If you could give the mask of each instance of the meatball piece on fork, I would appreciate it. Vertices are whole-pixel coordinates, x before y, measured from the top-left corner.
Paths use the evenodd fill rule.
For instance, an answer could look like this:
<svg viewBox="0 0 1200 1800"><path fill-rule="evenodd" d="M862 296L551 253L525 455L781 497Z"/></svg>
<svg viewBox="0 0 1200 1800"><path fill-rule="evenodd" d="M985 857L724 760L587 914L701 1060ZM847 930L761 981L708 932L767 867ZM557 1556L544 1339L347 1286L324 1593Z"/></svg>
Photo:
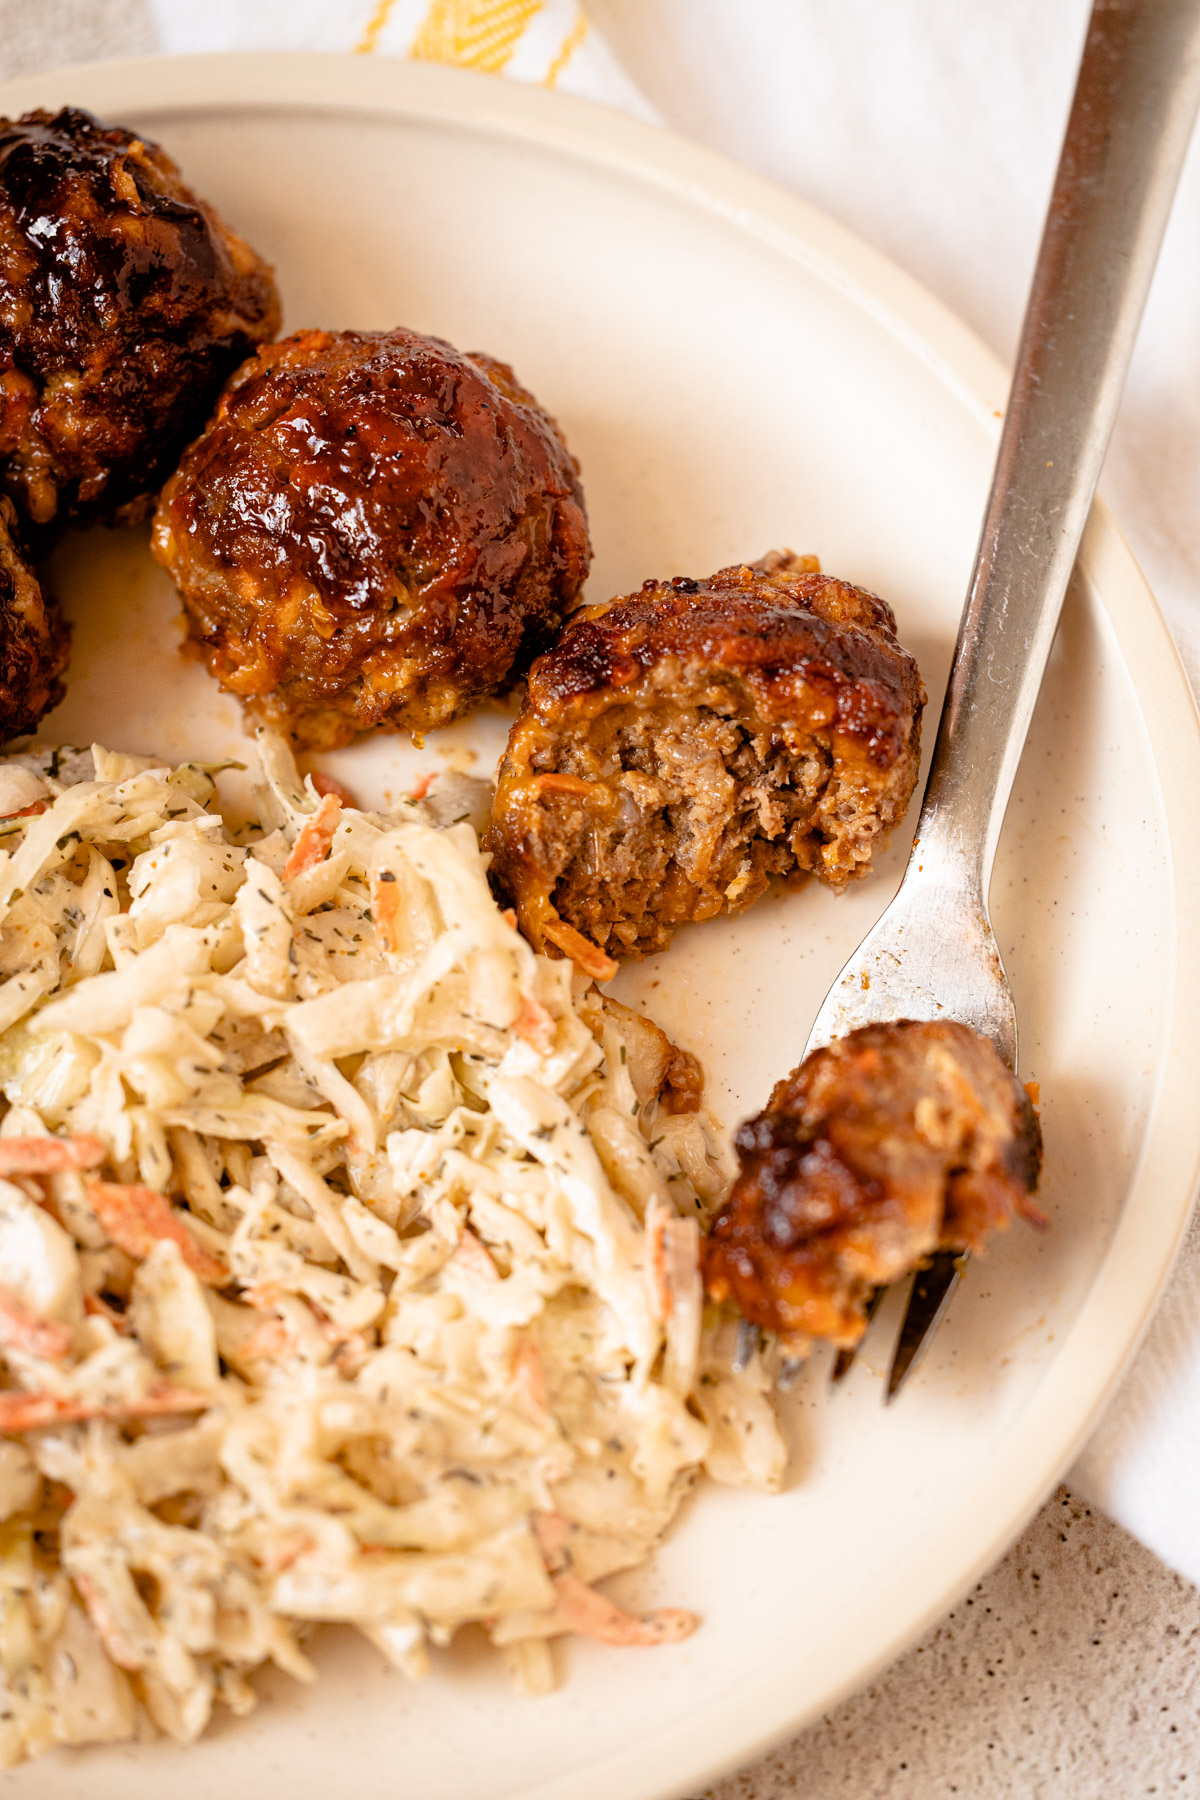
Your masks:
<svg viewBox="0 0 1200 1800"><path fill-rule="evenodd" d="M1018 1216L1037 1226L1046 1223L1033 1201L1043 1159L1040 1126L1028 1094L988 1040L958 1021L899 1021L860 1028L816 1051L776 1086L764 1111L740 1127L734 1139L741 1170L703 1248L706 1283L712 1299L732 1301L751 1322L780 1333L795 1351L817 1338L852 1349L866 1326L868 1302L875 1289L897 1281L938 1250L980 1250L986 1237Z"/></svg>
<svg viewBox="0 0 1200 1800"><path fill-rule="evenodd" d="M679 924L745 909L764 892L772 875L800 881L810 873L835 889L863 874L908 805L918 772L920 715L926 698L916 664L898 644L891 608L875 596L821 573L814 559L774 552L755 564L727 567L706 580L648 581L638 593L574 613L530 673L527 698L502 761L486 847L492 852L494 882L535 947L555 946L597 975L616 959L661 951Z"/></svg>

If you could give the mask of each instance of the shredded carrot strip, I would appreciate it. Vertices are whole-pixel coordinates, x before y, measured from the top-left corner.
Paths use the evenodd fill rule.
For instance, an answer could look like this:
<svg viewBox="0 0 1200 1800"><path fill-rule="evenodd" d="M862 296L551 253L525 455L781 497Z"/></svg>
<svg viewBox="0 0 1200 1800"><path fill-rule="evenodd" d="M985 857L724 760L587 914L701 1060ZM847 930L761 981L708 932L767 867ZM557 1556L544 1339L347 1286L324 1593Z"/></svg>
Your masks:
<svg viewBox="0 0 1200 1800"><path fill-rule="evenodd" d="M85 1572L79 1571L73 1574L73 1582L95 1629L111 1661L118 1667L132 1671L140 1669L144 1664L144 1657L139 1649L119 1626L95 1582Z"/></svg>
<svg viewBox="0 0 1200 1800"><path fill-rule="evenodd" d="M279 1572L287 1570L305 1553L316 1547L312 1538L303 1532L296 1531L275 1540L262 1551L257 1560L262 1567Z"/></svg>
<svg viewBox="0 0 1200 1800"><path fill-rule="evenodd" d="M567 1550L570 1534L570 1521L560 1512L536 1511L530 1515L530 1524L549 1572L553 1573L565 1566L567 1559Z"/></svg>
<svg viewBox="0 0 1200 1800"><path fill-rule="evenodd" d="M550 792L586 797L593 793L593 785L585 780L567 773L550 772L534 776L534 784L541 793Z"/></svg>
<svg viewBox="0 0 1200 1800"><path fill-rule="evenodd" d="M543 1364L536 1342L528 1333L523 1333L519 1339L513 1356L512 1373L513 1384L533 1417L543 1422L549 1416ZM536 1517L554 1518L560 1516L547 1514Z"/></svg>
<svg viewBox="0 0 1200 1800"><path fill-rule="evenodd" d="M677 1292L694 1281L696 1265L696 1241L693 1221L675 1215L662 1205L656 1205L648 1212L646 1222L648 1266L652 1299L657 1316L665 1322L670 1319L675 1309Z"/></svg>
<svg viewBox="0 0 1200 1800"><path fill-rule="evenodd" d="M463 1267L482 1279L492 1282L499 1280L499 1272L490 1254L479 1238L468 1228L464 1228L451 1260L459 1262Z"/></svg>
<svg viewBox="0 0 1200 1800"><path fill-rule="evenodd" d="M155 1385L146 1395L135 1399L107 1402L69 1398L45 1392L0 1391L0 1437L53 1425L100 1419L113 1422L125 1419L207 1410L213 1403L213 1397L162 1382Z"/></svg>
<svg viewBox="0 0 1200 1800"><path fill-rule="evenodd" d="M220 1261L201 1248L181 1217L161 1193L146 1187L91 1180L86 1183L87 1198L111 1241L132 1256L142 1259L149 1254L157 1241L168 1240L177 1244L186 1264L203 1281L215 1286L223 1285L229 1278L229 1272Z"/></svg>
<svg viewBox="0 0 1200 1800"><path fill-rule="evenodd" d="M104 1318L120 1335L132 1335L133 1328L130 1319L124 1314L112 1307L98 1295L84 1294L83 1305L85 1314Z"/></svg>
<svg viewBox="0 0 1200 1800"><path fill-rule="evenodd" d="M328 853L340 819L341 803L335 794L329 793L322 797L316 809L310 816L296 839L284 868L284 879L289 880L324 860Z"/></svg>
<svg viewBox="0 0 1200 1800"><path fill-rule="evenodd" d="M297 1348L296 1335L284 1319L276 1315L263 1319L244 1341L241 1347L241 1355L251 1358L272 1361L280 1360Z"/></svg>
<svg viewBox="0 0 1200 1800"><path fill-rule="evenodd" d="M543 927L543 935L596 982L608 981L617 973L618 963L566 922L556 917Z"/></svg>
<svg viewBox="0 0 1200 1800"><path fill-rule="evenodd" d="M559 1512L534 1512L530 1522L556 1593L555 1617L561 1628L612 1645L649 1647L682 1640L696 1628L695 1616L681 1609L660 1609L638 1619L583 1582L569 1567L570 1521Z"/></svg>
<svg viewBox="0 0 1200 1800"><path fill-rule="evenodd" d="M52 1360L60 1360L71 1348L72 1332L61 1322L41 1318L30 1312L16 1294L0 1287L0 1346L18 1349Z"/></svg>
<svg viewBox="0 0 1200 1800"><path fill-rule="evenodd" d="M610 1645L650 1647L682 1641L695 1629L697 1621L694 1615L677 1608L659 1609L640 1618L631 1615L589 1586L568 1569L551 1576L556 1595L556 1612L565 1629Z"/></svg>
<svg viewBox="0 0 1200 1800"><path fill-rule="evenodd" d="M546 1055L554 1046L554 1022L548 1010L534 999L524 996L521 1009L511 1027L513 1033L541 1053Z"/></svg>
<svg viewBox="0 0 1200 1800"><path fill-rule="evenodd" d="M648 1261L657 1315L664 1321L670 1317L673 1305L668 1263L668 1238L670 1215L662 1204L652 1207L646 1222Z"/></svg>
<svg viewBox="0 0 1200 1800"><path fill-rule="evenodd" d="M400 887L391 871L381 871L373 880L371 886L371 909L377 937L382 948L388 953L396 953L400 946L398 926L400 911Z"/></svg>
<svg viewBox="0 0 1200 1800"><path fill-rule="evenodd" d="M336 778L321 771L311 771L310 778L313 786L320 797L332 796L338 799L342 806L354 808L358 807L358 801L350 789Z"/></svg>
<svg viewBox="0 0 1200 1800"><path fill-rule="evenodd" d="M88 1133L65 1138L12 1136L0 1138L0 1177L19 1175L37 1175L89 1169L100 1165L106 1156L106 1147L98 1138Z"/></svg>

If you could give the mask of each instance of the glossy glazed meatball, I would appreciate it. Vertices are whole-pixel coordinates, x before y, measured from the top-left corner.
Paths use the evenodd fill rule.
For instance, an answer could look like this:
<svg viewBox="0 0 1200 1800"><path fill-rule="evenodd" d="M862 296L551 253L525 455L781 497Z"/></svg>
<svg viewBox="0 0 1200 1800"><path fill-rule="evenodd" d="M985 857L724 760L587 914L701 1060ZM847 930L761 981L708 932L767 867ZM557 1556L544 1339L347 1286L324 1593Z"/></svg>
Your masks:
<svg viewBox="0 0 1200 1800"><path fill-rule="evenodd" d="M279 306L270 269L184 183L174 163L160 148L122 129L105 127L84 111L70 108L57 113L33 112L0 125L0 477L24 519L38 527L62 517L113 520L142 512L208 414L227 375L261 341L278 331Z"/></svg>
<svg viewBox="0 0 1200 1800"><path fill-rule="evenodd" d="M60 678L69 658L69 632L54 606L44 596L38 581L22 557L15 538L16 516L10 500L0 495L0 743L34 730L43 715L63 697Z"/></svg>
<svg viewBox="0 0 1200 1800"><path fill-rule="evenodd" d="M306 746L332 747L376 725L422 733L513 682L571 604L586 576L591 553L577 468L555 425L504 365L405 329L386 333L310 331L260 351L230 382L211 425L188 451L162 496L152 546L184 596L191 632L214 674L258 715Z"/></svg>
<svg viewBox="0 0 1200 1800"><path fill-rule="evenodd" d="M735 1141L741 1170L704 1246L705 1282L714 1300L731 1299L748 1319L793 1339L820 1338L849 1348L864 1331L864 1305L874 1288L897 1280L937 1249L980 1249L988 1233L1008 1225L1014 1215L1045 1224L1032 1200L1041 1170L1041 1133L1029 1096L986 1039L958 1022L900 1022L864 1027L818 1051L777 1085L765 1110L739 1128Z"/></svg>
<svg viewBox="0 0 1200 1800"><path fill-rule="evenodd" d="M772 874L798 880L811 872L836 889L863 872L909 804L919 766L919 720L925 696L915 662L899 647L892 610L879 598L820 573L815 559L774 552L756 564L730 567L705 580L648 581L639 593L575 613L530 673L527 697L502 761L486 847L493 853L493 881L535 947L558 946L599 977L614 958L660 951L679 924L745 908L763 893Z"/></svg>

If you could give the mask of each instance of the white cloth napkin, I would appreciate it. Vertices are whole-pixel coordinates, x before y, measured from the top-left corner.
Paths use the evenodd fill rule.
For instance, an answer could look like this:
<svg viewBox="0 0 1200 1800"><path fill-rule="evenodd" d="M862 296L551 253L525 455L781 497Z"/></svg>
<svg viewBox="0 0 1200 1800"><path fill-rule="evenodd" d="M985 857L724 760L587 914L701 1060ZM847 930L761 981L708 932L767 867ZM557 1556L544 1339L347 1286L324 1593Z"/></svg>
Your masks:
<svg viewBox="0 0 1200 1800"><path fill-rule="evenodd" d="M62 11L78 10L89 55L106 50L97 15L107 5L113 16L112 55L136 46L180 52L245 48L343 49L455 62L573 92L667 124L765 173L837 215L923 280L1005 356L1013 352L1089 7L1088 0L1005 0L1005 4L965 6L957 0L589 0L586 13L572 0L55 0L44 12L47 43L40 63L33 14L24 9L20 23L22 62L35 68L73 57ZM1166 612L1195 685L1200 678L1200 140L1185 172L1102 484ZM1179 1571L1200 1584L1200 1224L1195 1221L1165 1301L1107 1416L1069 1479Z"/></svg>
<svg viewBox="0 0 1200 1800"><path fill-rule="evenodd" d="M162 50L174 53L275 49L348 50L367 55L401 56L449 63L574 93L646 119L657 117L615 58L577 0L146 0Z"/></svg>

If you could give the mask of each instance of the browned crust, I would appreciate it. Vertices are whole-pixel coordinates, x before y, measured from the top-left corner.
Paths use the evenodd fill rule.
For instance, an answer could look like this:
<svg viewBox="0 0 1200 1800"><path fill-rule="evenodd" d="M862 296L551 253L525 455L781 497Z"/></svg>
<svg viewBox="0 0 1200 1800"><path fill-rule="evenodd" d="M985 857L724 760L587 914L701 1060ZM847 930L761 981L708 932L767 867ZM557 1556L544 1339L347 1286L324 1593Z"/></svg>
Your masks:
<svg viewBox="0 0 1200 1800"><path fill-rule="evenodd" d="M225 377L253 348L279 328L279 304L270 268L183 181L174 163L160 148L122 129L106 127L78 108L0 120L0 455L3 482L23 518L38 527L65 516L109 520L142 512L188 440L200 428Z"/></svg>
<svg viewBox="0 0 1200 1800"><path fill-rule="evenodd" d="M863 1331L865 1301L874 1287L897 1280L937 1249L980 1249L990 1231L1006 1227L1015 1214L1043 1224L1031 1197L1038 1186L1042 1152L1040 1126L1027 1094L987 1040L957 1022L898 1022L862 1028L818 1051L776 1086L765 1110L739 1128L735 1141L741 1170L704 1247L705 1280L712 1298L731 1301L753 1322L793 1337L824 1338L849 1347Z"/></svg>
<svg viewBox="0 0 1200 1800"><path fill-rule="evenodd" d="M45 597L36 578L20 554L14 538L16 519L12 502L0 494L0 743L34 730L44 714L63 698L63 686L60 678L69 660L70 634L55 605Z"/></svg>
<svg viewBox="0 0 1200 1800"><path fill-rule="evenodd" d="M563 942L561 921L615 957L662 948L678 922L745 908L764 891L771 873L797 879L810 870L835 888L861 874L910 799L917 773L924 690L916 664L895 639L892 609L872 594L819 572L814 559L774 552L757 563L733 566L705 580L648 581L638 593L574 613L529 673L528 694L502 760L486 847L493 856L493 881L538 949ZM810 765L804 781L820 788L799 825L761 832L737 881L706 892L673 860L655 894L629 895L646 916L628 927L619 900L600 899L604 859L601 841L622 801L613 750L593 755L590 739L630 717L686 705L705 718L733 720L760 763ZM839 833L834 797L848 802L870 820L870 847ZM664 813L662 834L677 829Z"/></svg>
<svg viewBox="0 0 1200 1800"><path fill-rule="evenodd" d="M827 724L841 736L861 739L866 754L881 768L891 767L905 751L913 717L925 700L915 662L898 647L892 610L881 598L818 571L809 559L776 555L751 565L734 565L703 581L679 576L666 584L649 580L637 594L578 611L529 674L529 702L541 720L552 725L571 713L622 699L665 659L717 669L740 678L758 715L785 726L800 721Z"/></svg>
<svg viewBox="0 0 1200 1800"><path fill-rule="evenodd" d="M578 469L553 422L505 365L411 331L301 333L260 351L229 383L213 420L164 489L152 546L183 594L191 632L214 674L256 713L304 744L329 748L372 726L423 732L512 683L576 598L590 564L590 548Z"/></svg>

